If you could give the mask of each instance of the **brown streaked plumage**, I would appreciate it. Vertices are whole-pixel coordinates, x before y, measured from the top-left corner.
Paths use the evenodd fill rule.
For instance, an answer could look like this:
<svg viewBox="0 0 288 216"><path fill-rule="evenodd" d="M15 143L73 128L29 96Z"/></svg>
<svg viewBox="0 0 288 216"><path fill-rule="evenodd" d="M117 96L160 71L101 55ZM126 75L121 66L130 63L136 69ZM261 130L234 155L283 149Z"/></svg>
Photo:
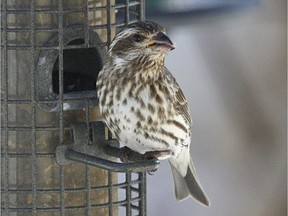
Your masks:
<svg viewBox="0 0 288 216"><path fill-rule="evenodd" d="M175 48L173 44L166 34L164 28L158 24L150 21L142 21L130 24L120 31L110 45L108 52L109 56L97 79L97 91L99 99L99 106L105 121L110 130L124 145L133 150L142 154L149 153L153 153L160 159L168 159L170 163L175 186L175 194L177 201L192 197L201 203L208 206L209 201L201 186L189 153L190 149L192 120L190 115L187 101L183 93L175 79L169 71L164 65L164 58L167 53Z"/></svg>

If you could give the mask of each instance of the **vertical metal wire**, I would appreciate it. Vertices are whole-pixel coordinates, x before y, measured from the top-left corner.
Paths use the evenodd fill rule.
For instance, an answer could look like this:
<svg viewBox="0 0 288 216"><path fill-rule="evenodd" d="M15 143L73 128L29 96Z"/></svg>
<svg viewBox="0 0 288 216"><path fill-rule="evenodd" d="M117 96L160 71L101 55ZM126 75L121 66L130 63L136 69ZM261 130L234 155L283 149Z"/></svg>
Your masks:
<svg viewBox="0 0 288 216"><path fill-rule="evenodd" d="M86 172L86 216L90 216L91 214L91 181L90 166L88 165L85 166ZM85 0L84 5L84 25L85 31L84 35L85 45L86 47L90 47L90 46L89 39L90 41L89 34L89 18L88 11L89 13L88 6L88 0ZM86 100L85 103L86 103L85 114L85 121L88 129L87 132L88 133L90 132L90 128L89 121L90 123L89 115L90 117L89 111L90 107L89 106L89 101ZM89 135L89 133L87 137L91 137Z"/></svg>
<svg viewBox="0 0 288 216"><path fill-rule="evenodd" d="M112 32L111 27L112 23L111 22L111 1L109 0L107 0L107 6L106 4L107 11L106 9L107 13L107 43L110 44L112 40L111 36Z"/></svg>
<svg viewBox="0 0 288 216"><path fill-rule="evenodd" d="M125 10L124 17L124 21L126 25L128 24L130 19L129 8L129 0L125 0Z"/></svg>
<svg viewBox="0 0 288 216"><path fill-rule="evenodd" d="M36 170L36 118L36 111L35 90L35 0L31 1L30 11L31 27L30 25L31 33L30 43L31 49L30 47L31 63L31 70L30 68L31 74L31 96L32 115L31 117L32 125L31 146L31 168L32 174L31 172L32 188L32 216L36 216L37 212L36 208L37 206L37 201Z"/></svg>
<svg viewBox="0 0 288 216"><path fill-rule="evenodd" d="M59 74L59 102L60 106L59 117L59 143L62 144L64 143L64 124L63 119L64 121L63 110L63 98L64 100L63 93L63 46L64 48L63 39L63 0L59 0L58 5L58 21L59 41L59 45L58 49L59 53L58 52L59 64L58 68ZM64 172L64 167L60 165L59 171L60 173L60 215L63 216L65 215L65 192L64 177L65 179Z"/></svg>
<svg viewBox="0 0 288 216"><path fill-rule="evenodd" d="M145 0L140 0L140 4L139 15L139 20L145 20Z"/></svg>
<svg viewBox="0 0 288 216"><path fill-rule="evenodd" d="M146 173L144 172L140 173L139 174L139 188L140 204L139 202L140 206L139 215L146 215L147 213L147 208L146 210L147 206L146 199L147 195L146 188Z"/></svg>
<svg viewBox="0 0 288 216"><path fill-rule="evenodd" d="M127 201L126 206L126 216L131 216L131 212L132 214L131 209L131 172L127 172L126 175L126 203Z"/></svg>
<svg viewBox="0 0 288 216"><path fill-rule="evenodd" d="M84 5L84 19L85 37L84 35L85 39L85 46L88 47L89 45L89 27L88 12L88 0L85 0Z"/></svg>
<svg viewBox="0 0 288 216"><path fill-rule="evenodd" d="M3 145L4 155L4 159L3 163L1 163L2 170L4 170L4 178L2 175L1 180L3 179L4 180L3 184L4 188L4 201L3 199L5 214L8 215L9 213L9 189L8 191L9 186L8 182L9 174L8 170L9 166L8 157L8 68L7 64L8 60L7 55L7 1L3 0L2 3L3 13L2 11L3 26L3 30L2 34L3 40L3 58L2 67L3 74L2 79L4 80L3 83L4 92L3 95L3 114L2 118L3 124L2 134L4 142Z"/></svg>
<svg viewBox="0 0 288 216"><path fill-rule="evenodd" d="M89 216L91 215L91 183L90 166L88 165L85 166L86 170L86 215ZM89 113L89 101L86 101L85 118L85 122L86 120L88 131L87 129L88 134L90 130L89 125L90 120L89 118L90 114ZM89 133L87 137L91 137L89 135Z"/></svg>
<svg viewBox="0 0 288 216"><path fill-rule="evenodd" d="M111 187L113 183L112 178L112 172L110 171L108 171L108 185L110 186L108 190L109 202L109 216L113 216L113 194L112 187Z"/></svg>

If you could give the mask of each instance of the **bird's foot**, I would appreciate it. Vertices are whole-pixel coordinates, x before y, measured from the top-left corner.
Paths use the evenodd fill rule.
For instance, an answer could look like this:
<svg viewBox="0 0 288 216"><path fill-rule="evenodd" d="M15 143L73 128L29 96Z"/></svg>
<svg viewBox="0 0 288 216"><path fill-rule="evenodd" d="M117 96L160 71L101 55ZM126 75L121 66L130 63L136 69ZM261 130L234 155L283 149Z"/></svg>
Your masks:
<svg viewBox="0 0 288 216"><path fill-rule="evenodd" d="M172 154L173 151L169 150L166 150L162 151L152 151L146 152L144 153L142 158L145 160L149 160L156 159L167 156ZM150 175L154 175L154 174L157 170L157 168L153 170L146 172Z"/></svg>
<svg viewBox="0 0 288 216"><path fill-rule="evenodd" d="M132 151L131 149L125 146L121 148L121 155L120 160L124 163L128 163L129 161L129 156Z"/></svg>
<svg viewBox="0 0 288 216"><path fill-rule="evenodd" d="M174 153L170 150L164 150L162 151L149 151L142 154L142 160L151 160L166 157ZM125 146L121 148L121 155L120 159L123 163L127 163L130 161L129 159L131 155L132 152L133 154L133 150ZM153 175L157 170L157 168L153 170L146 172L150 175Z"/></svg>
<svg viewBox="0 0 288 216"><path fill-rule="evenodd" d="M156 159L169 156L169 155L173 154L173 151L171 150L164 150L162 151L149 151L144 153L143 155L143 159L149 160L150 159Z"/></svg>

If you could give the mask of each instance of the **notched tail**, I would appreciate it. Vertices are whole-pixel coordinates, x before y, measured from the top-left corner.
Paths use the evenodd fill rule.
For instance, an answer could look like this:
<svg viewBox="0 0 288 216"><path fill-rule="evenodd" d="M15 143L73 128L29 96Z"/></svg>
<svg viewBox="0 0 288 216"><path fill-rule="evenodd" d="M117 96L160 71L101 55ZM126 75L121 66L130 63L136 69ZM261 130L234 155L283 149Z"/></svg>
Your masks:
<svg viewBox="0 0 288 216"><path fill-rule="evenodd" d="M210 206L210 202L201 185L197 175L196 172L196 171L192 163L192 160L190 159L191 160L188 168L186 176L184 177L185 183L190 194L193 197L198 201L206 206Z"/></svg>
<svg viewBox="0 0 288 216"><path fill-rule="evenodd" d="M186 199L191 196L192 197L197 201L206 206L209 206L210 204L209 200L202 187L199 180L194 167L192 163L192 160L190 158L190 163L188 167L187 168L187 172L185 176L183 177L171 163L170 163L175 185L175 194L177 201L181 201Z"/></svg>

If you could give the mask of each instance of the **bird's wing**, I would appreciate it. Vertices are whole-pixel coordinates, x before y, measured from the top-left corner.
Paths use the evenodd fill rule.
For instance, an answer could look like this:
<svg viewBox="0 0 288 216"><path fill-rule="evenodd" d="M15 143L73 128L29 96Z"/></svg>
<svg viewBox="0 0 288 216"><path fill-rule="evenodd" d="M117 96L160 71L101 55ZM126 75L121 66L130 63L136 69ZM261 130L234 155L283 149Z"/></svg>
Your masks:
<svg viewBox="0 0 288 216"><path fill-rule="evenodd" d="M169 83L172 83L172 88L174 93L174 97L172 97L172 100L174 104L176 110L178 114L182 116L191 126L192 124L192 120L189 111L188 103L179 85L173 76L167 68L165 68L165 73L167 74L167 78L171 80L170 81Z"/></svg>

